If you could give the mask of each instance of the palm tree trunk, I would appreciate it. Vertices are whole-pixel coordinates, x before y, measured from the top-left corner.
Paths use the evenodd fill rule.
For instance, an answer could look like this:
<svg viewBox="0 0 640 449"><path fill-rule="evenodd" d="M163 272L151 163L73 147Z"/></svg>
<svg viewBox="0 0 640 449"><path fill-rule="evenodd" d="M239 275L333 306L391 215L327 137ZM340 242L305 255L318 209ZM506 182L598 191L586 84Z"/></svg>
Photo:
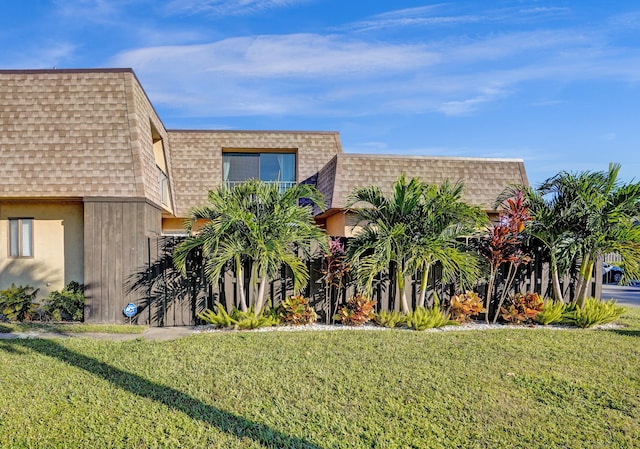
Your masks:
<svg viewBox="0 0 640 449"><path fill-rule="evenodd" d="M267 283L267 275L261 277L254 310L255 316L258 317L261 313L264 306L264 296Z"/></svg>
<svg viewBox="0 0 640 449"><path fill-rule="evenodd" d="M583 262L586 266L582 269L584 267L581 267L581 283L580 288L578 291L577 300L576 302L579 307L583 307L591 281L594 264L594 258L586 257L586 265L583 260Z"/></svg>
<svg viewBox="0 0 640 449"><path fill-rule="evenodd" d="M589 259L587 255L583 255L579 269L577 278L577 282L575 290L575 296L573 302L577 304L580 302L580 298L584 283L585 283L586 269Z"/></svg>
<svg viewBox="0 0 640 449"><path fill-rule="evenodd" d="M410 313L410 308L407 299L405 288L405 280L401 265L399 263L397 266L397 273L396 271L398 289L401 297L401 304L403 313Z"/></svg>
<svg viewBox="0 0 640 449"><path fill-rule="evenodd" d="M551 258L550 269L552 278L552 282L554 295L556 301L560 301L564 303L563 293L560 284L557 263L554 256L552 254Z"/></svg>
<svg viewBox="0 0 640 449"><path fill-rule="evenodd" d="M423 307L425 307L426 294L428 283L429 275L429 271L430 267L429 266L425 266L422 277L420 287L418 306Z"/></svg>
<svg viewBox="0 0 640 449"><path fill-rule="evenodd" d="M244 279L244 273L240 257L236 257L235 263L236 265L236 284L237 298L239 299L239 303L241 311L246 312L247 310L247 305L245 292Z"/></svg>

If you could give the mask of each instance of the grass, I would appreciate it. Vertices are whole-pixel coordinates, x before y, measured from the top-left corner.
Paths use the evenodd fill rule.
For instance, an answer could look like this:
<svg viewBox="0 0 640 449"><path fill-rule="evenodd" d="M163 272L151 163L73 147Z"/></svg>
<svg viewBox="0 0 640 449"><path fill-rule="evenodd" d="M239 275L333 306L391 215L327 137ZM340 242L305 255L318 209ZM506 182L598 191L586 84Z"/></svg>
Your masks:
<svg viewBox="0 0 640 449"><path fill-rule="evenodd" d="M0 333L23 332L41 332L66 334L71 333L100 333L123 334L142 334L147 328L147 326L130 325L98 324L72 323L57 323L35 322L25 322L23 323L0 323Z"/></svg>
<svg viewBox="0 0 640 449"><path fill-rule="evenodd" d="M640 435L640 309L631 308L622 320L629 328L606 330L578 330L514 329L423 333L402 331L377 331L230 333L204 334L169 342L128 341L117 342L82 339L48 340L0 340L0 447L19 448L178 448L493 448L637 448Z"/></svg>

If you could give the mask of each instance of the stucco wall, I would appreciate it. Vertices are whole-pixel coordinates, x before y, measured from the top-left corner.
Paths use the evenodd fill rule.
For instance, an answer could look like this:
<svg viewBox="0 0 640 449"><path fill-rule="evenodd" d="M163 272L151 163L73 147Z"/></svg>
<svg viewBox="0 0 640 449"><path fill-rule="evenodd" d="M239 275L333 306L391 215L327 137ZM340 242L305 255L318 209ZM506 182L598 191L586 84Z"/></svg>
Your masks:
<svg viewBox="0 0 640 449"><path fill-rule="evenodd" d="M83 205L78 202L25 202L21 203L11 202L0 202L0 264L0 288L5 288L14 283L23 285L27 284L40 289L38 298L42 299L54 290L60 290L70 281L84 282L83 267ZM8 218L33 218L33 258L8 258Z"/></svg>

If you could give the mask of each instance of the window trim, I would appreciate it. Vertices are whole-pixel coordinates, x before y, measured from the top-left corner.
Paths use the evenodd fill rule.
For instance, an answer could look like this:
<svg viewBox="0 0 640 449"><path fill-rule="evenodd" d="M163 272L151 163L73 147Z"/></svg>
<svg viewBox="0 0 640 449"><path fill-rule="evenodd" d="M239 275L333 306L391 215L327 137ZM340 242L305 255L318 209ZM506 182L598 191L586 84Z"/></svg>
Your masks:
<svg viewBox="0 0 640 449"><path fill-rule="evenodd" d="M35 219L32 217L9 217L7 220L7 257L10 259L33 259L35 252L34 237L35 231L34 227ZM31 249L31 255L27 256L23 256L23 247L22 243L23 239L22 227L23 220L31 220L31 233L30 237ZM11 221L18 221L18 256L11 255L11 239L12 235L11 230Z"/></svg>

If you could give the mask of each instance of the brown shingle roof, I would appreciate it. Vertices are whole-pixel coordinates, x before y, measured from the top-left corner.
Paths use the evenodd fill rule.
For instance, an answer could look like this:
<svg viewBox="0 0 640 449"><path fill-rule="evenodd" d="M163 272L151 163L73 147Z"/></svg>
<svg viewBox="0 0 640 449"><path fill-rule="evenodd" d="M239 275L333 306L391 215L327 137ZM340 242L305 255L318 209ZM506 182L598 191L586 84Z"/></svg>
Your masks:
<svg viewBox="0 0 640 449"><path fill-rule="evenodd" d="M503 189L511 184L529 185L523 161L518 159L471 158L451 157L407 156L355 154L341 153L318 172L317 187L325 195L329 209L338 209L345 208L348 196L355 188L373 185L379 186L385 194L389 195L393 184L402 173L409 178L416 177L432 184L439 184L447 179L453 182L461 181L465 184L464 197L470 204L479 206L488 211L494 210L494 202Z"/></svg>
<svg viewBox="0 0 640 449"><path fill-rule="evenodd" d="M170 155L174 185L174 195L177 206L176 215L185 217L191 207L202 205L206 200L208 191L219 186L222 181L222 153L227 150L292 150L298 153L297 181L301 181L317 172L335 155L342 151L338 132L278 131L217 131L181 130L168 132L170 145Z"/></svg>
<svg viewBox="0 0 640 449"><path fill-rule="evenodd" d="M0 71L0 164L2 171L0 178L0 197L145 197L158 205L160 201L158 179L151 141L150 121L166 136L166 132L131 69L78 69L74 70L50 70Z"/></svg>

